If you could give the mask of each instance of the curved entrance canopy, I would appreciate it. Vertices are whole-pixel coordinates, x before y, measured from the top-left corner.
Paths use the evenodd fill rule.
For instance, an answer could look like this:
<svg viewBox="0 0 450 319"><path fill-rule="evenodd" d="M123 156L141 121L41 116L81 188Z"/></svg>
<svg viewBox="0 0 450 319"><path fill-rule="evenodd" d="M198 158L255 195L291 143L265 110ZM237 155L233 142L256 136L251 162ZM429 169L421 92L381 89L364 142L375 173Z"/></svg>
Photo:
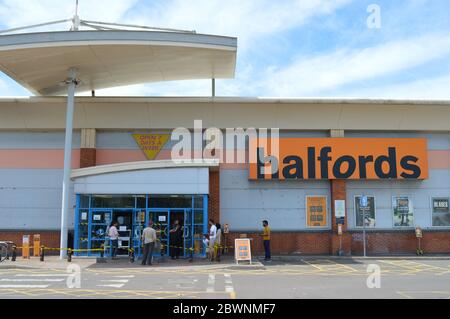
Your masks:
<svg viewBox="0 0 450 319"><path fill-rule="evenodd" d="M76 31L33 33L8 35L0 36L0 70L37 95L67 95L66 79L68 70L72 68L77 70L77 92L88 91L140 83L195 79L233 78L236 64L237 38L230 37L172 32L138 31Z"/></svg>
<svg viewBox="0 0 450 319"><path fill-rule="evenodd" d="M72 172L71 177L74 182L74 189L76 194L191 194L200 194L204 195L209 193L209 170L217 168L219 164L217 160L202 160L178 164L171 161L148 161L105 165L75 170Z"/></svg>

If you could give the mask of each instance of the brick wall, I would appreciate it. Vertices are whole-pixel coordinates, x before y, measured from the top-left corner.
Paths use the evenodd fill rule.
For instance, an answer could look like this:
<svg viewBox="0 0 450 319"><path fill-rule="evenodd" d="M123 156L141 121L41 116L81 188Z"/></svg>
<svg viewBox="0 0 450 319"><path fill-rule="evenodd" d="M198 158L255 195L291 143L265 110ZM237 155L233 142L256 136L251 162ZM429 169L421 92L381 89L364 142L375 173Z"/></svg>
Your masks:
<svg viewBox="0 0 450 319"><path fill-rule="evenodd" d="M339 247L339 238L330 231L325 231L321 232L273 232L271 242L271 250L274 255L279 254L330 255L337 255L337 249L333 251L333 247ZM377 255L416 254L417 242L414 231L412 230L407 232L403 231L391 232L393 231L367 233L367 254ZM424 236L422 240L422 248L425 253L431 254L450 253L450 231L424 231ZM351 247L351 255L363 255L362 236L361 232L344 233L341 245ZM254 254L261 255L264 251L261 238L258 233L253 232L245 233L248 238L252 238L251 248ZM227 235L227 246L234 246L234 239L239 237L241 233L233 232Z"/></svg>
<svg viewBox="0 0 450 319"><path fill-rule="evenodd" d="M391 231L381 232L373 232L371 231L366 233L366 248L368 254L378 254L382 255L397 254L414 254L418 246L418 241L413 230L408 231L399 231L395 232ZM450 231L443 231L423 230L422 247L425 253L450 253ZM363 254L363 239L362 232L351 232L352 242L352 254L357 255Z"/></svg>
<svg viewBox="0 0 450 319"><path fill-rule="evenodd" d="M220 221L220 175L219 171L211 171L210 169L209 176L209 188L208 211L208 217L213 219L216 223Z"/></svg>
<svg viewBox="0 0 450 319"><path fill-rule="evenodd" d="M41 244L47 247L56 248L60 246L60 231L41 231L37 230L35 231L31 231L27 232L21 231L0 231L0 241L11 241L15 243L19 248L22 244L22 237L25 235L30 235L30 246L33 247L33 234L40 234L41 240ZM16 251L20 256L21 250ZM55 252L48 252L48 254L55 254ZM32 249L29 253L32 254Z"/></svg>
<svg viewBox="0 0 450 319"><path fill-rule="evenodd" d="M273 254L317 254L328 255L330 252L330 232L324 231L326 232L272 232L271 237L271 250ZM252 238L251 245L252 252L255 254L262 254L264 250L261 236L257 233L246 233L248 238ZM239 238L240 233L231 232L227 237L227 245L234 246L234 239Z"/></svg>
<svg viewBox="0 0 450 319"><path fill-rule="evenodd" d="M80 168L82 168L91 167L96 165L96 149L94 148L81 148L80 151Z"/></svg>

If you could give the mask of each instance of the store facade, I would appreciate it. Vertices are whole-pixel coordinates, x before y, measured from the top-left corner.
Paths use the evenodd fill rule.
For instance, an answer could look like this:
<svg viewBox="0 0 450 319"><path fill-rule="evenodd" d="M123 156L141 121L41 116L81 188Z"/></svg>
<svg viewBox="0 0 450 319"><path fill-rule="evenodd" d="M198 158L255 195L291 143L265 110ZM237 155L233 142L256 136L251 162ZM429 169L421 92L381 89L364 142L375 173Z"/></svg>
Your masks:
<svg viewBox="0 0 450 319"><path fill-rule="evenodd" d="M94 249L106 241L104 234L111 220L120 220L124 239L121 247L134 247L139 254L139 233L147 221L153 220L161 230L161 239L169 246L167 230L176 218L184 225L183 251L203 255L201 236L208 231L208 218L230 226L226 245L232 245L233 239L242 236L253 238L252 249L257 253L263 250L259 235L262 219L268 219L273 232L272 245L273 253L336 254L341 240L345 254L362 254L362 226L367 228L367 249L369 254L395 254L416 253L415 227L423 229L423 247L426 253L450 253L450 123L450 103L445 101L319 100L298 99L180 98L81 98L77 100L72 158L71 212L69 227L73 233L73 246L79 249ZM21 235L39 233L45 245L57 247L59 240L64 114L60 111L64 98L33 98L25 100L15 99L1 101L0 157L0 237L20 242ZM250 136L244 144L224 145L222 150L205 157L204 147L207 141L193 146L190 162L173 162L173 149L179 141L171 139L173 130L182 127L193 132L197 120L203 121L202 135L211 127L225 133L228 128L272 128L278 130L280 146L278 157L274 157L269 147L255 153ZM336 218L336 201L344 201L344 219L340 236ZM227 161L227 152L246 155L246 161ZM259 156L259 162L249 163L249 156ZM362 196L368 198L365 211L361 206ZM278 162L278 171L273 171L274 159Z"/></svg>

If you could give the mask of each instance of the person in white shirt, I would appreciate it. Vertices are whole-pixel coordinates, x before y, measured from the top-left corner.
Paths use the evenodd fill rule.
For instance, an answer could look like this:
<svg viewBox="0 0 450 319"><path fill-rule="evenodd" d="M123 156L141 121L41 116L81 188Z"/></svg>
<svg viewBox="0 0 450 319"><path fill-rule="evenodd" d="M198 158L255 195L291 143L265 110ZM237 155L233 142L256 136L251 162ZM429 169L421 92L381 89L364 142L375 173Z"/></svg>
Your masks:
<svg viewBox="0 0 450 319"><path fill-rule="evenodd" d="M211 257L211 261L215 260L214 259L214 248L217 232L217 228L213 220L211 218L209 221L210 228L209 235L209 250Z"/></svg>
<svg viewBox="0 0 450 319"><path fill-rule="evenodd" d="M155 229L151 226L153 226L153 221L150 221L148 225L143 231L142 236L142 240L144 247L144 252L143 256L142 265L152 265L152 256L154 247L157 239Z"/></svg>
<svg viewBox="0 0 450 319"><path fill-rule="evenodd" d="M209 234L204 234L203 241L203 245L204 243L206 257L207 259L210 258L209 245L210 240L209 239Z"/></svg>
<svg viewBox="0 0 450 319"><path fill-rule="evenodd" d="M119 233L117 229L118 223L114 221L108 231L108 235L110 239L111 243L112 250L112 254L111 258L114 259L115 259L117 254L118 244Z"/></svg>

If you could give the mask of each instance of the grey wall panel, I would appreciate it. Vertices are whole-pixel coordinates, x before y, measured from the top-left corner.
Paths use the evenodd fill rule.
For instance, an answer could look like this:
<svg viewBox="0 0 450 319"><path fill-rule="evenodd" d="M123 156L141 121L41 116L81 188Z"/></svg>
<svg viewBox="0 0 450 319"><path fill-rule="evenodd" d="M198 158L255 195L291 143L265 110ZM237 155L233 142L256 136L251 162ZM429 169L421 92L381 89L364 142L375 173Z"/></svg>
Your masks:
<svg viewBox="0 0 450 319"><path fill-rule="evenodd" d="M347 213L349 221L349 227L353 229L356 225L354 207L354 196L362 194L375 196L376 214L376 228L393 228L392 196L409 195L413 202L415 224L424 227L431 227L431 197L450 197L450 170L429 170L429 179L422 181L405 181L401 180L383 181L348 181L347 186Z"/></svg>
<svg viewBox="0 0 450 319"><path fill-rule="evenodd" d="M428 150L450 150L450 133L436 133L400 132L361 132L345 131L345 137L370 138L426 138L428 142Z"/></svg>
<svg viewBox="0 0 450 319"><path fill-rule="evenodd" d="M35 132L31 131L27 132L22 132L0 131L0 149L64 149L65 134L63 131L53 132ZM81 136L79 131L74 131L73 136L73 148L80 148L81 142Z"/></svg>
<svg viewBox="0 0 450 319"><path fill-rule="evenodd" d="M14 169L8 170L3 168L0 172L0 229L5 230L11 229L38 230L46 230L59 229L60 225L62 181L62 170ZM73 207L75 204L75 197L72 186L70 192L71 196L70 211L68 218L68 223L69 227L73 227L74 221Z"/></svg>
<svg viewBox="0 0 450 319"><path fill-rule="evenodd" d="M328 202L328 228L332 220L329 208L330 194L328 181L315 181L311 182L297 181L248 181L248 170L220 170L220 193L221 223L228 223L233 231L260 230L262 219L268 219L273 230L278 231L294 231L306 229L306 210L305 208L307 195L323 195L327 196Z"/></svg>
<svg viewBox="0 0 450 319"><path fill-rule="evenodd" d="M63 169L0 169L0 188L11 187L34 188L52 188L56 187L60 188L62 184L63 176Z"/></svg>
<svg viewBox="0 0 450 319"><path fill-rule="evenodd" d="M139 147L132 136L132 132L112 132L98 131L96 135L96 147L99 149L139 149Z"/></svg>

